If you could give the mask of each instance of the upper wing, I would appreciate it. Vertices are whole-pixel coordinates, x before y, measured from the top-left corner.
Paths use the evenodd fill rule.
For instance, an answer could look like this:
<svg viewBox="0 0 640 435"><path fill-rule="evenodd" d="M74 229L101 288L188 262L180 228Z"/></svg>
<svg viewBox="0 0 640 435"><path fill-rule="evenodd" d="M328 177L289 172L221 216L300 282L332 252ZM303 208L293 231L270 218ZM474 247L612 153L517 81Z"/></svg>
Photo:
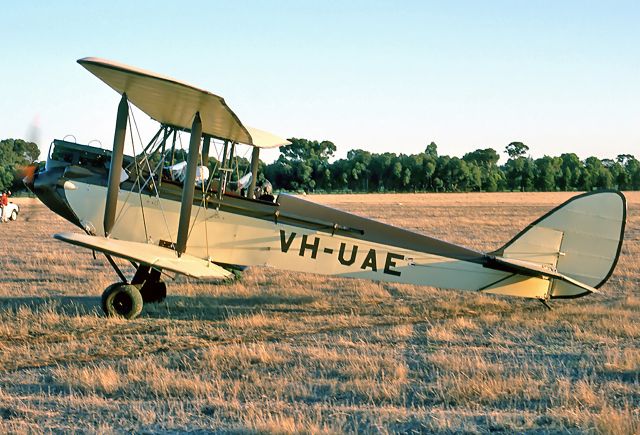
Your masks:
<svg viewBox="0 0 640 435"><path fill-rule="evenodd" d="M167 270L196 278L229 278L232 274L223 268L211 262L183 253L179 258L174 250L150 244L126 241L75 233L58 233L53 236L57 239L75 245L87 248L117 257L149 265L158 269Z"/></svg>
<svg viewBox="0 0 640 435"><path fill-rule="evenodd" d="M251 137L252 142L250 145L261 148L274 148L282 146L287 146L292 143L287 140L283 139L271 133L250 126L246 126L246 128L249 133Z"/></svg>
<svg viewBox="0 0 640 435"><path fill-rule="evenodd" d="M168 77L120 63L98 58L89 57L78 60L80 64L120 94L126 93L128 100L156 121L189 130L196 112L200 113L203 133L211 136L257 147L266 148L288 145L289 142L270 133L244 126L237 116L228 106L223 98L207 91Z"/></svg>

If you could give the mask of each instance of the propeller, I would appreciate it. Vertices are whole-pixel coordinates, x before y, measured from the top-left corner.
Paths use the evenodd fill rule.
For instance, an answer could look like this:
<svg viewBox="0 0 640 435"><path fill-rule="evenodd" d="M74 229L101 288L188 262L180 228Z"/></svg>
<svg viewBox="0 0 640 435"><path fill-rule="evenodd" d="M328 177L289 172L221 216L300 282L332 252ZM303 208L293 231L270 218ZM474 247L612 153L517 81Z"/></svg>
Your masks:
<svg viewBox="0 0 640 435"><path fill-rule="evenodd" d="M38 164L34 163L29 164L18 169L18 173L21 178L22 176L23 183L29 188L32 192L33 190L35 175L38 169Z"/></svg>
<svg viewBox="0 0 640 435"><path fill-rule="evenodd" d="M18 177L22 178L23 182L29 190L33 191L35 175L38 171L38 163L32 162L31 164L20 167L17 170ZM35 114L31 123L28 128L26 136L28 141L34 143L39 146L41 128L40 127L40 118L39 114Z"/></svg>

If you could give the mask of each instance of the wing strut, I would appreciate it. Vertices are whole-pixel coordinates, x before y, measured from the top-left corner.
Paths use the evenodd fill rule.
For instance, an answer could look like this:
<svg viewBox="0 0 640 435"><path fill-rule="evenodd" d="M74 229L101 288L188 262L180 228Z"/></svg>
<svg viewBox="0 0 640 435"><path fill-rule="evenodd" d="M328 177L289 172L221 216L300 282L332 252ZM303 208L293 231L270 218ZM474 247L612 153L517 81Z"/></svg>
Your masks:
<svg viewBox="0 0 640 435"><path fill-rule="evenodd" d="M110 165L108 181L108 187L105 206L105 211L103 223L105 236L109 236L114 225L116 212L123 160L125 138L128 115L129 111L126 93L123 93L118 107L113 148Z"/></svg>
<svg viewBox="0 0 640 435"><path fill-rule="evenodd" d="M247 193L247 197L254 198L254 194L256 186L257 179L257 175L259 163L259 159L260 147L253 147L252 153L251 166L251 173L252 177L249 189Z"/></svg>
<svg viewBox="0 0 640 435"><path fill-rule="evenodd" d="M183 185L179 223L176 246L176 250L179 256L185 252L188 238L189 227L193 202L194 194L196 173L202 132L202 124L199 112L196 112L192 125L190 141L187 159L187 169Z"/></svg>
<svg viewBox="0 0 640 435"><path fill-rule="evenodd" d="M203 135L202 156L202 165L206 167L208 166L209 155L210 147L211 136L207 135Z"/></svg>

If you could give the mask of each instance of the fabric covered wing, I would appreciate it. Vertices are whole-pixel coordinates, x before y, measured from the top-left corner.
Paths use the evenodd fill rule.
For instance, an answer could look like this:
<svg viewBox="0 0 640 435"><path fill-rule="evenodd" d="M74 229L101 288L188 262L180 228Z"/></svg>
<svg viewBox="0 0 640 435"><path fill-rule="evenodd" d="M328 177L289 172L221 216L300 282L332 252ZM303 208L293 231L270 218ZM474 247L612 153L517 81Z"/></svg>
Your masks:
<svg viewBox="0 0 640 435"><path fill-rule="evenodd" d="M166 270L201 279L214 278L229 278L232 274L223 268L206 260L185 254L178 257L175 251L164 247L149 244L112 239L75 233L59 233L54 235L54 238L68 243L128 260L148 265L158 269Z"/></svg>
<svg viewBox="0 0 640 435"><path fill-rule="evenodd" d="M203 133L211 136L257 147L268 148L289 145L289 142L270 133L244 126L236 115L227 105L223 98L207 91L168 77L120 63L103 59L89 57L78 60L77 62L120 94L126 93L128 100L152 118L161 123L183 128L190 130L195 113L199 111L202 122Z"/></svg>

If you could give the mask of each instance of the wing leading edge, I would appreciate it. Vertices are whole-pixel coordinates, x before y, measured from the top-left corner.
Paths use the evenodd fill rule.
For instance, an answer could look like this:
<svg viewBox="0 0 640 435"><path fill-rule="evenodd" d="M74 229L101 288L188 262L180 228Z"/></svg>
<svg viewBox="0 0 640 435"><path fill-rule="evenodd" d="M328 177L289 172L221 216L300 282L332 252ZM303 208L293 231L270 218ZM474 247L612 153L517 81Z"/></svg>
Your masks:
<svg viewBox="0 0 640 435"><path fill-rule="evenodd" d="M224 278L229 278L232 274L223 268L206 260L185 254L178 257L175 251L164 247L149 244L112 239L96 236L68 232L55 234L54 238L61 241L128 260L146 264L155 268L170 271L199 279Z"/></svg>

